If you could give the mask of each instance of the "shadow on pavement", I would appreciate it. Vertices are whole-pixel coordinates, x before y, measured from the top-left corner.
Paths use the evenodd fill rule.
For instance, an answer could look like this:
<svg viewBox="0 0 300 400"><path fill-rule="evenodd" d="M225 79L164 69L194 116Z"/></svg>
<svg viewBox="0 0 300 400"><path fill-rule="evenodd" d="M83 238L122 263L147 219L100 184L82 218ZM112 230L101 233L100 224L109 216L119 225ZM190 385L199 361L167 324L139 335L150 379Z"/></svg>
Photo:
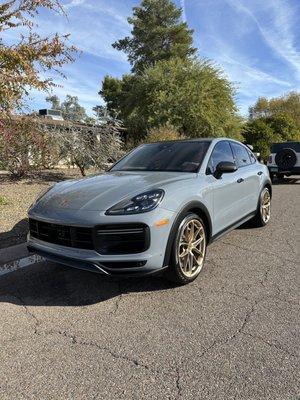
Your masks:
<svg viewBox="0 0 300 400"><path fill-rule="evenodd" d="M18 222L10 231L4 232L0 232L0 249L8 247L14 245L24 243L26 240L27 235L28 231L28 220L25 218Z"/></svg>
<svg viewBox="0 0 300 400"><path fill-rule="evenodd" d="M273 185L290 185L299 184L300 180L300 177L287 177L280 179L276 179L273 183Z"/></svg>
<svg viewBox="0 0 300 400"><path fill-rule="evenodd" d="M175 287L160 277L133 278L129 279L106 278L101 275L83 271L48 262L44 262L12 273L8 275L0 277L0 302L8 302L13 304L31 306L82 306L89 305L105 301L125 293L136 292L143 292L167 290Z"/></svg>

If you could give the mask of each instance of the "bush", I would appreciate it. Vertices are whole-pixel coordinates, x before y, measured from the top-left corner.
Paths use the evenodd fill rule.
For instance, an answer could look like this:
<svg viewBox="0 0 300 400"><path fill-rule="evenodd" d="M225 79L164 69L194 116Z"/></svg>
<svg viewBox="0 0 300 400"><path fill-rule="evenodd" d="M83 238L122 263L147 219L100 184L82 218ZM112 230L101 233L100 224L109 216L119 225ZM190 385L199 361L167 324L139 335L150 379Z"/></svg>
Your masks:
<svg viewBox="0 0 300 400"><path fill-rule="evenodd" d="M106 169L107 165L116 161L123 155L122 145L123 145L118 131L118 127L109 124L103 125L86 126L86 128L81 129L75 124L69 123L67 131L66 130L57 132L57 138L60 144L62 154L79 168L82 176L85 176L87 168L94 167L99 170L103 170Z"/></svg>
<svg viewBox="0 0 300 400"><path fill-rule="evenodd" d="M181 135L178 131L171 127L167 126L162 126L158 128L153 128L148 134L143 142L150 143L161 141L167 141L184 139L185 137L186 136Z"/></svg>
<svg viewBox="0 0 300 400"><path fill-rule="evenodd" d="M15 116L11 118L0 119L0 166L9 171L16 177L22 177L30 172L38 170L42 168L46 169L55 167L61 159L66 163L76 165L80 170L82 175L85 175L85 169L92 166L102 171L107 164L116 161L122 154L122 142L118 133L121 126L112 124L101 125L79 124L71 122L60 124L46 123L43 121L26 116Z"/></svg>
<svg viewBox="0 0 300 400"><path fill-rule="evenodd" d="M18 117L5 117L0 120L0 145L1 149L0 160L0 164L7 170L16 176L22 176L29 172L30 168L30 155L37 146L36 142L37 138L35 127L31 119L23 116Z"/></svg>
<svg viewBox="0 0 300 400"><path fill-rule="evenodd" d="M10 203L8 201L4 196L0 196L0 205L7 205Z"/></svg>

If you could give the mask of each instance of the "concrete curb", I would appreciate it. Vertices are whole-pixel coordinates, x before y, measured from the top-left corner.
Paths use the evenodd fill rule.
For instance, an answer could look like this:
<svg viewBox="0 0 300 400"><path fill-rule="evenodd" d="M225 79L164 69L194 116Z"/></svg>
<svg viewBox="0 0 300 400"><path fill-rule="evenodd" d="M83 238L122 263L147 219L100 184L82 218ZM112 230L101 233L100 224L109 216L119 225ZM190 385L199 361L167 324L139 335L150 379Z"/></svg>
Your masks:
<svg viewBox="0 0 300 400"><path fill-rule="evenodd" d="M10 248L2 249L0 251L0 276L10 273L17 270L31 265L40 262L44 261L44 258L35 254L29 253L27 249L26 243L23 244L9 247Z"/></svg>

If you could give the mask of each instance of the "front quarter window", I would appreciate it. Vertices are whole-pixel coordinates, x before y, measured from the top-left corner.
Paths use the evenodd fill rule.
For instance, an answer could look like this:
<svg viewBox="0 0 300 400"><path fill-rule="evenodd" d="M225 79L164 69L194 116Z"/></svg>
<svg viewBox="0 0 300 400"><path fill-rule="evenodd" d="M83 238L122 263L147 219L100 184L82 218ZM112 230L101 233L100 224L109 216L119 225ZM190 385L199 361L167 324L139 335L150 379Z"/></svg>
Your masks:
<svg viewBox="0 0 300 400"><path fill-rule="evenodd" d="M211 155L210 159L208 163L206 173L209 175L214 174L216 167L220 162L227 161L234 163L234 159L232 151L230 146L228 142L224 140L217 143L214 148Z"/></svg>

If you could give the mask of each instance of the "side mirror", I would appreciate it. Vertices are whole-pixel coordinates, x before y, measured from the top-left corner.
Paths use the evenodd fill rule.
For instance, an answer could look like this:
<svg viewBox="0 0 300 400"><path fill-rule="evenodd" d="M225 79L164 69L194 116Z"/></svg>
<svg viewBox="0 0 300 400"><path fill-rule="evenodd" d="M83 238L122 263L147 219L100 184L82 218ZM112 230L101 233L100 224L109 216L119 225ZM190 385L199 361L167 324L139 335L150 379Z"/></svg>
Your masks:
<svg viewBox="0 0 300 400"><path fill-rule="evenodd" d="M235 163L234 162L224 161L222 162L221 162L216 166L216 170L214 176L218 179L225 173L232 173L236 171L237 171L237 167Z"/></svg>

